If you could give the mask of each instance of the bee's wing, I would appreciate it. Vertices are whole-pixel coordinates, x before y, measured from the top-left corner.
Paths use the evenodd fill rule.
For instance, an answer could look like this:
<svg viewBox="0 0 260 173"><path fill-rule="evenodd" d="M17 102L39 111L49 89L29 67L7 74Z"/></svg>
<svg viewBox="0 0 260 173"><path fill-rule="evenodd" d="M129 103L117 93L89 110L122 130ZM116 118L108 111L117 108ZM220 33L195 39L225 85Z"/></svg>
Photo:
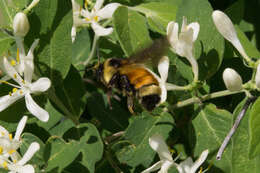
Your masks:
<svg viewBox="0 0 260 173"><path fill-rule="evenodd" d="M169 43L167 37L163 37L159 39L153 41L153 43L148 46L149 47L143 49L139 51L133 55L129 57L129 62L135 64L148 64L146 63L153 64L157 64L161 57L166 54L170 44Z"/></svg>

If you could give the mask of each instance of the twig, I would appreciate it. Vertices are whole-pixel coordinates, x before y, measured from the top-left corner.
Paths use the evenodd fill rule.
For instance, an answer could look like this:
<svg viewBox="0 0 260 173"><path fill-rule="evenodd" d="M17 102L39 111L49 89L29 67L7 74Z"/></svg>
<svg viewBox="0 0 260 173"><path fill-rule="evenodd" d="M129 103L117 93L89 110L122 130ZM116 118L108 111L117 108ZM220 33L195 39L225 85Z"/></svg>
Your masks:
<svg viewBox="0 0 260 173"><path fill-rule="evenodd" d="M115 133L112 135L105 138L104 142L107 146L110 142L111 144L111 141L115 140L115 139L120 137L120 136L124 135L125 132L124 131L120 131L120 132Z"/></svg>
<svg viewBox="0 0 260 173"><path fill-rule="evenodd" d="M237 117L233 126L226 137L225 138L221 146L218 151L216 158L218 160L220 160L224 151L224 150L229 142L232 136L235 132L239 124L246 112L250 105L251 104L258 98L256 97L250 97L252 98L248 98L241 111Z"/></svg>

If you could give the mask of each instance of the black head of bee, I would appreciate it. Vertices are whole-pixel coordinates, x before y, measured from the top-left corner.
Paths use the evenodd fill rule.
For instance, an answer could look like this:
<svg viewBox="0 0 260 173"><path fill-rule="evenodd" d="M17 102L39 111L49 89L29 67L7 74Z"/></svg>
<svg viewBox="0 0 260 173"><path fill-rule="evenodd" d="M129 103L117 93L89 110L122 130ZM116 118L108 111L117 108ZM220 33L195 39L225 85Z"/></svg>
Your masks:
<svg viewBox="0 0 260 173"><path fill-rule="evenodd" d="M109 65L115 68L117 68L121 66L121 59L112 58L109 62Z"/></svg>
<svg viewBox="0 0 260 173"><path fill-rule="evenodd" d="M103 75L104 67L103 62L102 64L98 64L94 67L94 71L95 75L96 76L98 81L101 81Z"/></svg>

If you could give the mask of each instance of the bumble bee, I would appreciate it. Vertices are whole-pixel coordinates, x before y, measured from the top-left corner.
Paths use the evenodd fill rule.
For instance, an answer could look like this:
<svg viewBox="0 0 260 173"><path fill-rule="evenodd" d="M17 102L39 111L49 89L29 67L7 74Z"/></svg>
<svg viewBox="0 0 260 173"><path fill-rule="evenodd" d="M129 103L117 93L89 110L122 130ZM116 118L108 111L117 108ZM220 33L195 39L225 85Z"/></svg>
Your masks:
<svg viewBox="0 0 260 173"><path fill-rule="evenodd" d="M149 70L145 65L148 62L157 62L163 56L167 49L169 44L167 38L163 38L156 40L148 47L128 58L123 59L115 58L110 58L106 60L102 63L95 64L94 70L98 80L102 82L108 89L115 88L121 91L123 95L127 96L127 102L128 108L131 113L134 113L133 108L133 101L135 97L138 98L143 107L149 111L153 110L161 101L161 89L159 85L159 82L154 73Z"/></svg>

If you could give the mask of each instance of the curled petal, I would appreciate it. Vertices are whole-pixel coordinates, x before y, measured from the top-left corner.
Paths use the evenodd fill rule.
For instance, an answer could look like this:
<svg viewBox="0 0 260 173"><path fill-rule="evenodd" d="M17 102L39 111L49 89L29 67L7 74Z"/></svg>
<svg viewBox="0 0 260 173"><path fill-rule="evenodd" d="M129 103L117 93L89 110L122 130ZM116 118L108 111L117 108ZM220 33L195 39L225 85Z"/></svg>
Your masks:
<svg viewBox="0 0 260 173"><path fill-rule="evenodd" d="M101 19L105 19L112 18L112 16L114 12L120 5L119 3L111 3L107 5L97 12L97 16L101 18Z"/></svg>
<svg viewBox="0 0 260 173"><path fill-rule="evenodd" d="M8 137L9 132L4 128L5 127L0 126L0 137Z"/></svg>
<svg viewBox="0 0 260 173"><path fill-rule="evenodd" d="M19 99L23 97L24 95L17 93L21 90L18 90L18 91L10 96L11 95L8 95L0 97L0 112L7 108L8 107Z"/></svg>
<svg viewBox="0 0 260 173"><path fill-rule="evenodd" d="M28 117L27 116L23 116L18 125L16 131L14 139L17 140L19 140L20 137L22 132L23 131L27 121Z"/></svg>
<svg viewBox="0 0 260 173"><path fill-rule="evenodd" d="M174 46L178 41L178 23L171 21L173 22L169 22L167 26L167 34L168 40L173 48Z"/></svg>
<svg viewBox="0 0 260 173"><path fill-rule="evenodd" d="M238 38L233 24L229 17L224 13L218 10L217 10L213 12L212 15L213 20L217 29L221 34L224 38L231 42L233 45L240 53L244 58L249 58L241 44Z"/></svg>
<svg viewBox="0 0 260 173"><path fill-rule="evenodd" d="M185 32L187 29L187 19L184 15L183 17L182 25L181 29L181 32Z"/></svg>
<svg viewBox="0 0 260 173"><path fill-rule="evenodd" d="M173 162L173 161L170 151L169 152L168 147L165 142L161 135L157 134L154 135L149 138L149 143L152 149L157 152L160 158L160 160L167 160Z"/></svg>
<svg viewBox="0 0 260 173"><path fill-rule="evenodd" d="M190 171L191 173L195 173L196 171L200 166L201 164L202 166L202 164L206 159L208 155L209 151L210 150L206 150L202 152L200 156L195 162L192 167Z"/></svg>
<svg viewBox="0 0 260 173"><path fill-rule="evenodd" d="M23 80L20 75L19 75L15 69L8 61L4 56L3 61L3 63L6 73L15 81L21 86L23 86Z"/></svg>
<svg viewBox="0 0 260 173"><path fill-rule="evenodd" d="M22 158L22 159L17 162L18 165L23 165L27 163L40 148L40 145L36 142L35 142L31 143L31 144Z"/></svg>
<svg viewBox="0 0 260 173"><path fill-rule="evenodd" d="M103 4L104 2L104 0L97 0L93 8L94 13L95 12L99 10Z"/></svg>
<svg viewBox="0 0 260 173"><path fill-rule="evenodd" d="M105 36L111 34L113 32L113 28L112 27L106 28L102 27L102 26L95 22L92 22L91 25L94 31L97 36Z"/></svg>
<svg viewBox="0 0 260 173"><path fill-rule="evenodd" d="M32 98L30 94L28 92L25 96L26 106L30 113L35 116L40 120L44 122L47 122L49 118L49 113L43 109L38 105L35 102Z"/></svg>
<svg viewBox="0 0 260 173"><path fill-rule="evenodd" d="M193 42L197 39L199 33L200 27L199 23L195 22L194 23L190 23L187 28L189 29L192 28L193 32L193 40L192 38Z"/></svg>
<svg viewBox="0 0 260 173"><path fill-rule="evenodd" d="M32 93L37 92L43 92L49 89L51 85L51 82L49 78L43 77L41 78L36 81L32 83L30 88L32 92Z"/></svg>
<svg viewBox="0 0 260 173"><path fill-rule="evenodd" d="M149 173L157 170L160 169L160 168L163 163L163 161L158 161L160 162L156 162L155 164L141 172L142 173Z"/></svg>
<svg viewBox="0 0 260 173"><path fill-rule="evenodd" d="M165 83L160 83L161 92L160 99L161 97L160 103L164 103L166 101L167 97L167 91Z"/></svg>
<svg viewBox="0 0 260 173"><path fill-rule="evenodd" d="M73 26L71 31L71 35L72 43L75 41L76 35L76 28L77 27Z"/></svg>
<svg viewBox="0 0 260 173"><path fill-rule="evenodd" d="M161 79L162 82L166 82L166 81L168 77L169 62L169 58L167 56L163 56L160 60L158 64L158 69Z"/></svg>

